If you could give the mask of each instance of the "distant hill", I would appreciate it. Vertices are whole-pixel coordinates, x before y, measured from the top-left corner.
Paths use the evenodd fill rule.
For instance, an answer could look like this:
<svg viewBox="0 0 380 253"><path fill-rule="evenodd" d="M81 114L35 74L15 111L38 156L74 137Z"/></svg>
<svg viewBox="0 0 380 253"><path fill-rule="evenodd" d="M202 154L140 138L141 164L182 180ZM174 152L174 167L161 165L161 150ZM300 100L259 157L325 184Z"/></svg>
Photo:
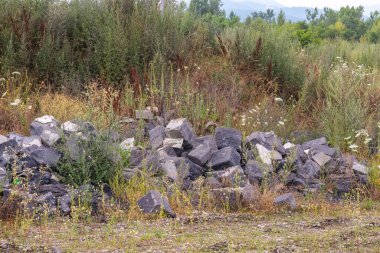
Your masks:
<svg viewBox="0 0 380 253"><path fill-rule="evenodd" d="M306 19L306 11L307 7L286 7L280 4L275 1L270 0L263 2L264 1L257 2L245 0L233 2L229 1L225 1L223 5L223 9L225 10L227 15L232 11L233 11L243 20L250 15L253 11L265 11L268 9L273 9L276 15L279 13L281 9L285 12L286 19L293 21L301 21Z"/></svg>
<svg viewBox="0 0 380 253"><path fill-rule="evenodd" d="M286 19L297 22L297 21L301 21L306 19L306 10L312 7L287 7L273 0L222 0L223 4L223 8L226 12L227 16L232 10L243 20L250 15L253 11L265 11L272 8L277 16L281 9L285 12ZM376 10L380 11L380 4L375 4L377 5L372 5L364 6L365 10L364 15L365 18L369 17L370 13Z"/></svg>

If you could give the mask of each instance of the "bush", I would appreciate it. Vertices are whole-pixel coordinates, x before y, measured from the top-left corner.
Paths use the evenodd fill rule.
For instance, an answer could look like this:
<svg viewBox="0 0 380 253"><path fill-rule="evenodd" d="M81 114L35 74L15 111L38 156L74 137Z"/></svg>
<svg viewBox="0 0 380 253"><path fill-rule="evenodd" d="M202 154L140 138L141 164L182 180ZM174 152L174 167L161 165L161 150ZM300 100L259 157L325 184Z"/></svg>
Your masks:
<svg viewBox="0 0 380 253"><path fill-rule="evenodd" d="M64 156L58 167L58 171L66 183L77 187L82 185L91 183L95 184L104 183L109 183L116 173L118 169L118 158L120 157L118 151L118 146L111 142L109 137L100 135L96 137L92 137L88 140L79 140L72 137L66 140L66 145L62 145L60 148L64 155ZM67 144L72 140L74 141L70 144Z"/></svg>

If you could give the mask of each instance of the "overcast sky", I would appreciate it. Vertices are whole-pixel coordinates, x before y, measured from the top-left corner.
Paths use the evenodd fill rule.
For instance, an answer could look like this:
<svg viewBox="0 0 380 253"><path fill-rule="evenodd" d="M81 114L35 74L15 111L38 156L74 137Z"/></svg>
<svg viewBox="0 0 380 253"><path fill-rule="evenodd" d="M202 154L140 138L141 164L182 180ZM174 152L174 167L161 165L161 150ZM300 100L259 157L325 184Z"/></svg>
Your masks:
<svg viewBox="0 0 380 253"><path fill-rule="evenodd" d="M345 5L353 6L357 6L361 5L364 6L368 6L375 5L380 3L380 0L277 0L277 2L289 7L297 6L302 7L317 7L322 8L327 6L333 8L339 9L342 6L347 6Z"/></svg>

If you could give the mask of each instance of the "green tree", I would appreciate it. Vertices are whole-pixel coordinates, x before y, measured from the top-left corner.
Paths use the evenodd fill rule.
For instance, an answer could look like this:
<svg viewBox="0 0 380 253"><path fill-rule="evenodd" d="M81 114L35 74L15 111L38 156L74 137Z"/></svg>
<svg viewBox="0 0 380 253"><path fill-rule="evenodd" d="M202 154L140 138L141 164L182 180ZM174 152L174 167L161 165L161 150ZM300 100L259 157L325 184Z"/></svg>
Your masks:
<svg viewBox="0 0 380 253"><path fill-rule="evenodd" d="M282 8L277 18L277 24L281 26L284 25L286 20L284 10L283 12Z"/></svg>
<svg viewBox="0 0 380 253"><path fill-rule="evenodd" d="M225 14L223 10L221 9L222 5L222 4L221 0L191 0L189 6L189 11L194 14L198 16L202 16L206 14L209 14L219 16L224 16Z"/></svg>
<svg viewBox="0 0 380 253"><path fill-rule="evenodd" d="M275 17L274 10L272 9L267 9L266 12L258 11L260 12L254 11L256 12L251 13L252 18L255 19L260 18L269 23L275 23Z"/></svg>
<svg viewBox="0 0 380 253"><path fill-rule="evenodd" d="M366 38L372 43L379 43L380 41L380 18L377 18L377 20L375 20L372 26L367 32L366 34Z"/></svg>

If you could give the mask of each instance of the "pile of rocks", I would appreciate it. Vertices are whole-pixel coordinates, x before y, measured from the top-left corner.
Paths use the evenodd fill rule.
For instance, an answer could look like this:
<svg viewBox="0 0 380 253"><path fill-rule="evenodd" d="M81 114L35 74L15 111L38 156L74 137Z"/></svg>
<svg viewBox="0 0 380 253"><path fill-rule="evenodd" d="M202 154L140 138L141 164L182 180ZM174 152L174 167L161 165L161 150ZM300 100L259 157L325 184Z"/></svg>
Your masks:
<svg viewBox="0 0 380 253"><path fill-rule="evenodd" d="M96 213L98 204L101 200L101 194L92 185L83 185L76 190L62 183L56 169L64 155L58 147L64 146L66 151L65 154L74 160L79 159L81 151L79 141L89 141L97 134L95 129L89 122L73 122L69 121L61 124L53 117L47 115L36 119L30 124L30 136L24 136L15 133L11 133L6 136L0 135L0 193L1 199L0 203L5 203L11 195L11 191L17 192L18 204L23 208L35 214L46 212L53 213L59 212L64 215L70 214L71 210L71 204L78 201L81 196L90 192L91 194L91 205ZM106 187L107 196L111 195L110 189Z"/></svg>
<svg viewBox="0 0 380 253"><path fill-rule="evenodd" d="M337 197L349 192L360 184L366 184L368 173L367 167L345 157L336 149L328 146L327 140L323 137L305 142L296 144L289 142L284 143L274 132L254 132L244 139L240 131L232 128L216 127L214 135L197 136L186 118L169 120L166 125L164 119L154 119L152 112L139 112L135 114L145 123L145 134L150 144L147 148L135 147L135 136L129 133L129 138L119 142L115 137L118 147L130 153L129 167L123 170L124 180L129 180L135 176L142 174L176 183L185 191L197 191L194 182L203 177L203 182L217 203L234 208L244 205L254 204L257 199L256 189L263 183L274 189L280 185L290 193L277 197L275 204L288 203L292 209L296 207L295 198L290 192L312 193L322 189L327 189ZM28 206L38 210L45 210L47 205L52 212L58 210L64 214L70 214L71 205L85 190L93 193L92 204L95 210L100 197L99 191L89 186L83 186L78 189L71 189L60 181L55 169L64 155L73 160L78 160L82 152L78 141L89 141L98 134L95 128L89 122L69 121L61 124L51 116L42 116L31 123L29 137L13 133L6 136L0 135L0 192L3 203L8 198L13 187L17 186L17 179L23 179L29 185L22 198L28 199ZM137 202L143 213L154 213L163 211L171 217L176 217L165 196L153 189ZM108 199L113 196L109 187L105 187ZM62 153L56 148L60 145L64 146L67 152ZM128 124L133 123L134 119L128 119Z"/></svg>
<svg viewBox="0 0 380 253"><path fill-rule="evenodd" d="M200 177L205 178L204 182L217 202L223 204L227 203L230 208L237 208L241 205L253 204L258 197L254 190L263 183L274 189L280 185L289 192L295 191L306 194L317 192L322 188L330 191L332 197L338 198L354 189L360 184L368 184L368 168L358 163L352 158L345 157L336 149L329 146L325 137L315 139L299 144L288 142L284 143L274 132L254 132L244 139L241 132L233 128L217 127L214 135L197 137L187 118L171 120L166 126L158 125L149 131L150 147L146 149L140 149L130 146L131 156L131 167L125 170L125 176L127 180L133 175L144 169L154 176L163 176L173 181L181 182L183 190L194 190L193 181ZM285 194L275 199L275 204L288 203L292 208L296 207L294 196L290 194Z"/></svg>

